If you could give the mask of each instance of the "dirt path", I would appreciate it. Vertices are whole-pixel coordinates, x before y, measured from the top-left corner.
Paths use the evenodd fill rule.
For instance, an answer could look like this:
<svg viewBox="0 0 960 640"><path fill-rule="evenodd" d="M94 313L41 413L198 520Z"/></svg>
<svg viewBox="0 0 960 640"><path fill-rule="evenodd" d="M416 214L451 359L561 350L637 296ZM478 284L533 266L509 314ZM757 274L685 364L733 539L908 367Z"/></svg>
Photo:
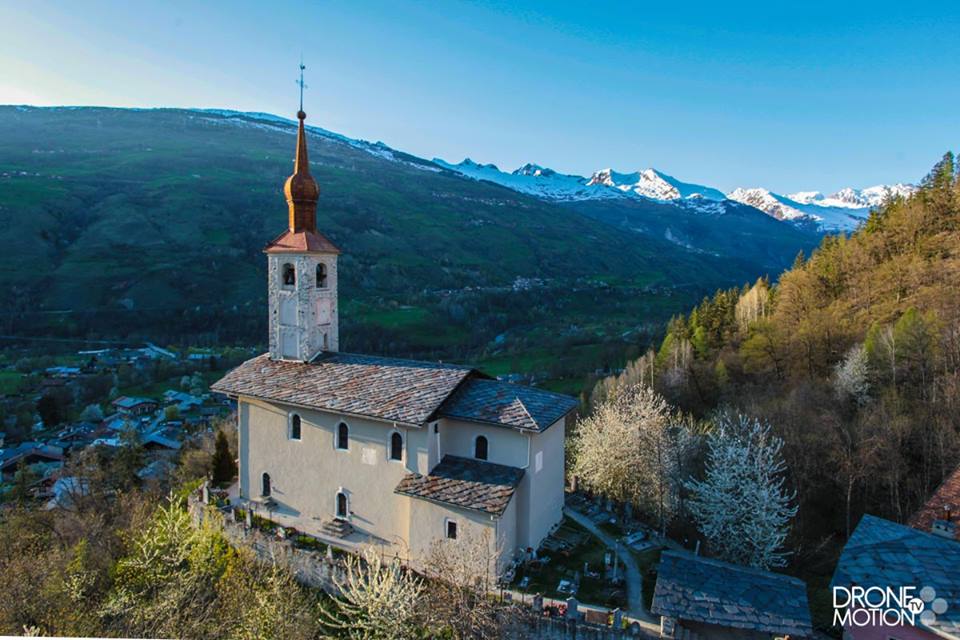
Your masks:
<svg viewBox="0 0 960 640"><path fill-rule="evenodd" d="M594 535L600 539L609 547L616 550L626 570L625 572L628 607L624 613L632 618L645 622L659 625L659 618L652 615L644 608L642 592L643 588L642 575L631 551L624 545L598 527L586 516L566 506L563 513L572 520L587 529Z"/></svg>

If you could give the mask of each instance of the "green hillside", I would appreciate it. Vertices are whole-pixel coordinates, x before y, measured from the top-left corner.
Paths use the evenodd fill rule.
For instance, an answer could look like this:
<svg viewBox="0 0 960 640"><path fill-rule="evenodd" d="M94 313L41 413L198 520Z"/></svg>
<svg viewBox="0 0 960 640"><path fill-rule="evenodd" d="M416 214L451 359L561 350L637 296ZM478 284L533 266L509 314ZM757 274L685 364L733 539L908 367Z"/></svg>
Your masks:
<svg viewBox="0 0 960 640"><path fill-rule="evenodd" d="M281 185L291 169L295 128L274 118L184 110L0 107L0 243L0 287L3 334L153 339L165 343L262 343L265 332L265 261L260 249L287 224ZM322 188L317 224L341 249L342 344L349 350L369 350L425 357L530 361L547 345L557 354L577 346L587 353L572 356L581 371L606 364L604 353L623 354L623 342L644 344L670 315L687 308L707 290L752 279L769 270L769 257L721 256L690 250L655 236L643 236L493 185L470 181L400 152L314 130L310 137L311 168ZM783 257L794 255L804 239L788 236Z"/></svg>
<svg viewBox="0 0 960 640"><path fill-rule="evenodd" d="M759 280L754 286L720 291L687 314L673 320L659 349L632 363L621 375L600 381L592 394L596 402L642 380L653 383L673 404L697 417L709 418L715 410L732 407L769 422L783 442L791 489L796 491L799 510L790 540L794 572L811 579L818 588L819 607L828 611L826 586L838 551L864 512L904 522L960 462L960 172L949 153L933 169L914 196L889 203L871 214L866 226L849 237L827 237L807 260L800 256L775 285Z"/></svg>

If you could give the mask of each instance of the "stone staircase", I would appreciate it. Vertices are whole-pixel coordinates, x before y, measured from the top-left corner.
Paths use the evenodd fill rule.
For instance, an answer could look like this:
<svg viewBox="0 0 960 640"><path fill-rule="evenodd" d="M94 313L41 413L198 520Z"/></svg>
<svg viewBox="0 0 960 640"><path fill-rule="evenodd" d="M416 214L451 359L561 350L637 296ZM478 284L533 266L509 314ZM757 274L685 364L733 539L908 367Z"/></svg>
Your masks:
<svg viewBox="0 0 960 640"><path fill-rule="evenodd" d="M340 519L332 519L324 522L321 526L321 530L324 534L341 539L345 538L354 532L354 528L348 521Z"/></svg>

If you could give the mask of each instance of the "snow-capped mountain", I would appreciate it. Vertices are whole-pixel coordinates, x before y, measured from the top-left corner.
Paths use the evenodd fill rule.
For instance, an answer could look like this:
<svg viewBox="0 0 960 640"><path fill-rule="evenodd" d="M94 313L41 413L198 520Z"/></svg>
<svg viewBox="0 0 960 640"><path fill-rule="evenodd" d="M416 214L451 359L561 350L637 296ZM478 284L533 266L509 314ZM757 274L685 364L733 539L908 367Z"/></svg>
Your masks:
<svg viewBox="0 0 960 640"><path fill-rule="evenodd" d="M602 187L598 188L582 176L562 174L536 164L528 163L510 173L502 171L494 164L479 164L468 158L457 164L448 163L441 159L434 157L433 162L442 167L476 180L483 180L495 183L519 192L550 200L571 201L600 198L611 198L626 197L619 191Z"/></svg>
<svg viewBox="0 0 960 640"><path fill-rule="evenodd" d="M812 224L824 231L831 232L853 230L867 219L871 210L892 198L909 196L917 189L913 186L899 183L894 185L880 185L859 190L851 188L846 188L827 196L817 191L798 192L785 196L774 193L762 188L739 188L727 194L728 198L757 208L775 218L801 224Z"/></svg>
<svg viewBox="0 0 960 640"><path fill-rule="evenodd" d="M721 191L706 186L682 182L653 168L627 174L618 173L608 168L594 173L589 180L588 185L600 184L652 199L666 201L697 197L721 201L726 198Z"/></svg>
<svg viewBox="0 0 960 640"><path fill-rule="evenodd" d="M762 188L739 188L726 194L715 188L682 181L653 168L629 173L621 173L608 168L594 172L589 178L576 175L562 174L537 164L528 163L508 174L492 164L479 164L469 159L453 165L435 157L433 163L472 179L489 181L519 192L550 200L561 201L612 200L620 198L634 198L677 206L683 209L700 213L721 214L726 212L731 201L751 206L774 218L808 228L813 227L825 232L852 231L866 219L871 209L893 197L910 195L916 188L908 184L880 185L860 190L847 188L827 196L817 191L803 191L784 196Z"/></svg>
<svg viewBox="0 0 960 640"><path fill-rule="evenodd" d="M721 201L726 199L721 191L708 187L681 181L655 169L648 169L631 173L620 173L608 168L593 173L589 179L582 176L563 174L534 163L528 163L509 173L502 171L494 164L479 164L468 158L458 164L452 164L435 157L433 162L442 167L474 179L490 181L520 192L552 200L570 201L637 197L664 202L673 202L689 199L692 206L702 200Z"/></svg>
<svg viewBox="0 0 960 640"><path fill-rule="evenodd" d="M833 194L826 196L817 191L788 194L788 198L802 204L812 204L820 206L859 209L876 207L895 197L906 197L912 194L916 189L911 185L899 183L894 185L879 185L859 190L851 188L845 188Z"/></svg>

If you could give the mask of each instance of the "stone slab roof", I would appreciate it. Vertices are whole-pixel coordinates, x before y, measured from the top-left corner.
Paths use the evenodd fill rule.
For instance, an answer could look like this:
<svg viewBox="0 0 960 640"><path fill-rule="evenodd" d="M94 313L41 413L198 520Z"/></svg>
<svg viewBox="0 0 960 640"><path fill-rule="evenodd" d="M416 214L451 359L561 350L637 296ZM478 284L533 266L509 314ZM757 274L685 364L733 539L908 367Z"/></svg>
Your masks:
<svg viewBox="0 0 960 640"><path fill-rule="evenodd" d="M249 360L229 372L211 387L213 391L235 396L240 395L316 408L322 410L370 417L420 426L432 418L439 407L472 372L471 368L462 366L340 353L324 353L309 363L271 360L267 353Z"/></svg>
<svg viewBox="0 0 960 640"><path fill-rule="evenodd" d="M913 514L908 521L909 525L922 531L930 532L936 519L944 519L946 512L950 512L952 521L956 522L960 512L960 467L958 467L940 486L922 508ZM957 535L960 536L960 527L957 527Z"/></svg>
<svg viewBox="0 0 960 640"><path fill-rule="evenodd" d="M340 250L328 239L317 231L299 231L295 232L287 230L270 242L264 249L264 253L305 252L314 252L340 254Z"/></svg>
<svg viewBox="0 0 960 640"><path fill-rule="evenodd" d="M758 569L740 566L683 552L664 551L661 557L651 611L655 614L685 620L714 624L728 628L751 630L778 635L806 636L813 635L805 584L799 579Z"/></svg>
<svg viewBox="0 0 960 640"><path fill-rule="evenodd" d="M898 588L902 586L931 587L936 591L936 597L944 599L948 605L946 612L938 615L926 627L949 637L960 637L960 542L928 533L867 514L863 516L844 548L833 577L832 586L849 586L854 583L865 588L873 586Z"/></svg>
<svg viewBox="0 0 960 640"><path fill-rule="evenodd" d="M271 360L266 353L240 365L211 387L211 391L235 396L242 395L336 412L370 417L420 426L438 416L492 424L518 429L542 431L577 407L577 400L569 396L494 380L466 366L351 354L326 352L309 363Z"/></svg>
<svg viewBox="0 0 960 640"><path fill-rule="evenodd" d="M499 516L504 512L524 474L524 469L450 455L446 455L436 467L427 475L412 473L404 477L395 489L396 493Z"/></svg>
<svg viewBox="0 0 960 640"><path fill-rule="evenodd" d="M440 409L440 414L448 417L515 428L542 431L577 407L577 400L572 397L526 386L516 385L496 380L484 379L469 379L456 392Z"/></svg>

